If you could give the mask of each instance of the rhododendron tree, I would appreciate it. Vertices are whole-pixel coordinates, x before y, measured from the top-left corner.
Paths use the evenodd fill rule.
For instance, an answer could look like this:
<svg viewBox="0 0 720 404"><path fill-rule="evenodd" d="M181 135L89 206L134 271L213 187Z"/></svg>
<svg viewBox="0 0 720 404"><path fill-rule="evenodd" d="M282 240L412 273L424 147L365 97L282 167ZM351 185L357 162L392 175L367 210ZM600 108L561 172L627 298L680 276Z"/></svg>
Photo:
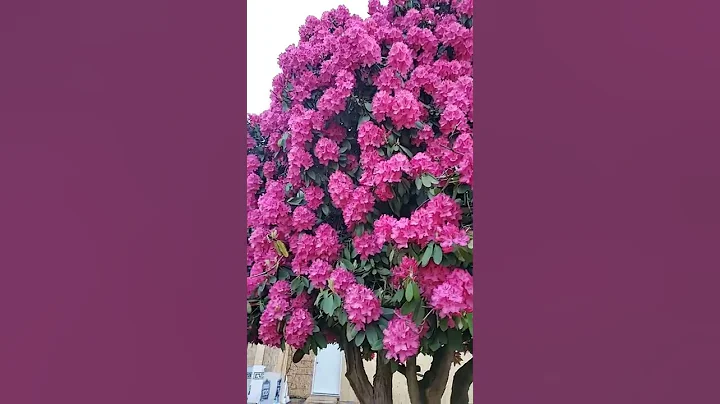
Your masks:
<svg viewBox="0 0 720 404"><path fill-rule="evenodd" d="M404 373L412 403L439 403L448 383L451 366L461 363L459 353L472 351L473 295L472 259L473 239L472 204L473 153L472 0L422 0L392 1L386 6L371 0L367 20L351 14L342 6L317 18L310 16L299 32L301 39L278 58L282 72L274 79L270 110L247 118L248 342L295 349L294 360L336 341L345 353L348 380L361 403L392 403L392 373ZM470 359L455 373L452 390L453 403L466 402L472 377ZM418 354L432 355L432 366L421 374L415 363ZM364 371L363 360L376 359L376 372L372 384Z"/></svg>

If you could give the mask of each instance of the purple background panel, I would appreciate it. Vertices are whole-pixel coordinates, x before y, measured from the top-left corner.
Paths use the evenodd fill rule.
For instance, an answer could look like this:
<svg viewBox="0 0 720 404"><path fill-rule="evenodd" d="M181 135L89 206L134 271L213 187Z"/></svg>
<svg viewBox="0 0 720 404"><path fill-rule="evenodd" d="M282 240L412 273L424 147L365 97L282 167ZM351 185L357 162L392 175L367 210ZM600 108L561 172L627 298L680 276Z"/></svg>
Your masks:
<svg viewBox="0 0 720 404"><path fill-rule="evenodd" d="M72 0L36 2L0 1L0 402L16 404L243 403L245 378L244 261L244 175L245 21L243 2L134 1L106 2Z"/></svg>
<svg viewBox="0 0 720 404"><path fill-rule="evenodd" d="M720 244L720 66L718 8L717 2L598 1L476 1L476 61L475 82L477 136L476 201L477 288L475 397L477 403L508 404L546 403L559 404L720 403L720 326L718 322L720 266L717 249Z"/></svg>

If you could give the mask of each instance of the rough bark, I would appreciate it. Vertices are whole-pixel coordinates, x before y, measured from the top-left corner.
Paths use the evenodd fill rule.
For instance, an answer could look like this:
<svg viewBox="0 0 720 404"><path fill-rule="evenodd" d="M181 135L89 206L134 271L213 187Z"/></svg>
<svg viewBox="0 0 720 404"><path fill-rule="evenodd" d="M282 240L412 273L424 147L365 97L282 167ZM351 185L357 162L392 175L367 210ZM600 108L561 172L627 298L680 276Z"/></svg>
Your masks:
<svg viewBox="0 0 720 404"><path fill-rule="evenodd" d="M345 354L347 370L345 375L349 382L356 396L361 404L374 404L374 387L370 383L364 368L360 349L353 344L347 343L343 343L343 349Z"/></svg>
<svg viewBox="0 0 720 404"><path fill-rule="evenodd" d="M393 373L390 363L385 363L380 357L376 357L376 372L373 380L374 398L373 403L378 404L392 404L392 383Z"/></svg>
<svg viewBox="0 0 720 404"><path fill-rule="evenodd" d="M423 398L423 404L440 404L448 382L450 370L454 359L454 352L444 347L435 352L430 369L424 375L420 385Z"/></svg>
<svg viewBox="0 0 720 404"><path fill-rule="evenodd" d="M416 372L412 371L416 369L416 357L412 357L407 359L407 368L403 368L403 373L406 377L411 404L423 404L424 402L420 388L420 385L418 381Z"/></svg>
<svg viewBox="0 0 720 404"><path fill-rule="evenodd" d="M473 358L472 358L461 366L455 374L453 378L450 403L454 404L469 404L469 389L473 381L472 377L473 373Z"/></svg>

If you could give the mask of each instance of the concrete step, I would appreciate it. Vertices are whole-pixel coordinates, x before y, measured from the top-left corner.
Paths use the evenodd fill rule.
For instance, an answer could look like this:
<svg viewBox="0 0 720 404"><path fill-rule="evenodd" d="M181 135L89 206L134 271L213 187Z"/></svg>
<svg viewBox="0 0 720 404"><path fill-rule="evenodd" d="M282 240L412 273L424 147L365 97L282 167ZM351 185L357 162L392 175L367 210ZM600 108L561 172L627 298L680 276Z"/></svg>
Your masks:
<svg viewBox="0 0 720 404"><path fill-rule="evenodd" d="M338 404L339 401L337 397L312 395L304 402L307 404Z"/></svg>

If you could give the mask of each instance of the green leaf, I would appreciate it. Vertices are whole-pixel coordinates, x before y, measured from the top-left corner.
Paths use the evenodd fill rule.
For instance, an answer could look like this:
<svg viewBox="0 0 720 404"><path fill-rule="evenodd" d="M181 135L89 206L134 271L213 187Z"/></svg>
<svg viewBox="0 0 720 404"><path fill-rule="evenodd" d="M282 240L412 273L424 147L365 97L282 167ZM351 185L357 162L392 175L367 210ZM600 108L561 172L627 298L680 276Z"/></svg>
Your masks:
<svg viewBox="0 0 720 404"><path fill-rule="evenodd" d="M335 308L334 305L334 299L331 297L327 297L322 301L322 305L321 307L323 311L324 312L329 315L333 313Z"/></svg>
<svg viewBox="0 0 720 404"><path fill-rule="evenodd" d="M353 271L355 268L351 261L347 259L341 259L340 261L343 266L348 270Z"/></svg>
<svg viewBox="0 0 720 404"><path fill-rule="evenodd" d="M248 314L252 312L252 307L250 303L248 301L247 304L247 312Z"/></svg>
<svg viewBox="0 0 720 404"><path fill-rule="evenodd" d="M391 275L392 272L387 268L383 267L381 267L377 269L377 273L382 276L387 276Z"/></svg>
<svg viewBox="0 0 720 404"><path fill-rule="evenodd" d="M296 277L291 283L291 289L293 293L299 294L302 289L304 285L303 278L301 277Z"/></svg>
<svg viewBox="0 0 720 404"><path fill-rule="evenodd" d="M414 282L411 282L406 286L405 291L405 300L409 302L413 300L414 295L413 291L412 286Z"/></svg>
<svg viewBox="0 0 720 404"><path fill-rule="evenodd" d="M304 350L297 350L294 354L292 358L293 363L298 363L302 360L306 353L305 354Z"/></svg>
<svg viewBox="0 0 720 404"><path fill-rule="evenodd" d="M360 347L364 341L365 339L366 334L365 331L359 331L355 337L354 340L356 346Z"/></svg>
<svg viewBox="0 0 720 404"><path fill-rule="evenodd" d="M330 210L328 206L323 204L321 209L323 213L327 216L331 215L330 214Z"/></svg>
<svg viewBox="0 0 720 404"><path fill-rule="evenodd" d="M400 144L398 144L399 148L410 158L411 158L414 156L412 152L407 148L404 146Z"/></svg>
<svg viewBox="0 0 720 404"><path fill-rule="evenodd" d="M365 101L364 106L367 111L372 113L372 104L370 102L366 102Z"/></svg>
<svg viewBox="0 0 720 404"><path fill-rule="evenodd" d="M413 298L418 300L421 298L420 293L420 291L418 285L414 281L412 282L411 282L413 293Z"/></svg>
<svg viewBox="0 0 720 404"><path fill-rule="evenodd" d="M442 261L443 253L442 249L440 245L435 245L433 255L433 261L439 266Z"/></svg>
<svg viewBox="0 0 720 404"><path fill-rule="evenodd" d="M357 128L359 129L362 124L370 120L370 116L366 115L364 115L359 118Z"/></svg>
<svg viewBox="0 0 720 404"><path fill-rule="evenodd" d="M337 294L333 294L334 308L336 309L342 307L342 303L341 299Z"/></svg>
<svg viewBox="0 0 720 404"><path fill-rule="evenodd" d="M399 303L403 299L405 291L404 289L398 289L392 299L393 302Z"/></svg>
<svg viewBox="0 0 720 404"><path fill-rule="evenodd" d="M448 348L454 351L458 351L462 349L462 336L461 332L456 329L450 329L447 331L448 343Z"/></svg>
<svg viewBox="0 0 720 404"><path fill-rule="evenodd" d="M342 327L343 326L347 323L347 315L345 311L344 310L340 310L340 311L338 314L338 321Z"/></svg>
<svg viewBox="0 0 720 404"><path fill-rule="evenodd" d="M323 349L327 347L327 341L324 335L323 334L318 332L313 335L314 338L319 348Z"/></svg>
<svg viewBox="0 0 720 404"><path fill-rule="evenodd" d="M382 332L378 326L374 324L369 324L371 325L368 325L365 331L366 331L366 335L367 339L371 346L376 346L377 342L382 340Z"/></svg>
<svg viewBox="0 0 720 404"><path fill-rule="evenodd" d="M422 183L424 187L429 188L431 187L432 183L429 176L427 175L422 175L421 178Z"/></svg>
<svg viewBox="0 0 720 404"><path fill-rule="evenodd" d="M292 272L286 268L281 267L278 271L278 276L277 276L279 280L285 280L289 278L291 276Z"/></svg>
<svg viewBox="0 0 720 404"><path fill-rule="evenodd" d="M434 243L430 243L426 248L424 253L419 264L423 267L427 266L431 257L433 256L433 252L435 245Z"/></svg>
<svg viewBox="0 0 720 404"><path fill-rule="evenodd" d="M447 334L446 332L441 332L437 334L437 339L440 344L443 345L447 344L448 341Z"/></svg>
<svg viewBox="0 0 720 404"><path fill-rule="evenodd" d="M348 342L351 342L355 338L357 334L357 330L355 328L354 324L350 323L348 323L346 331L346 335Z"/></svg>
<svg viewBox="0 0 720 404"><path fill-rule="evenodd" d="M421 177L419 177L415 179L415 183L416 187L418 190L422 189L423 185L423 182Z"/></svg>
<svg viewBox="0 0 720 404"><path fill-rule="evenodd" d="M277 143L278 147L285 149L286 140L287 140L290 134L289 132L285 132L282 136L278 141Z"/></svg>
<svg viewBox="0 0 720 404"><path fill-rule="evenodd" d="M423 129L424 126L423 122L419 121L418 120L415 124L416 128L419 129Z"/></svg>
<svg viewBox="0 0 720 404"><path fill-rule="evenodd" d="M466 313L463 320L466 328L470 333L471 337L473 336L473 313Z"/></svg>
<svg viewBox="0 0 720 404"><path fill-rule="evenodd" d="M422 322L426 313L424 308L422 304L418 304L416 308L413 312L413 321L419 326Z"/></svg>
<svg viewBox="0 0 720 404"><path fill-rule="evenodd" d="M439 328L443 331L447 331L448 327L448 319L446 318L442 318L440 321Z"/></svg>
<svg viewBox="0 0 720 404"><path fill-rule="evenodd" d="M411 301L405 302L401 308L401 314L406 315L414 312L416 308L420 303L420 301L418 300L413 300Z"/></svg>
<svg viewBox="0 0 720 404"><path fill-rule="evenodd" d="M288 250L283 242L279 240L275 240L274 243L275 248L277 252L281 255L286 258L289 256Z"/></svg>

